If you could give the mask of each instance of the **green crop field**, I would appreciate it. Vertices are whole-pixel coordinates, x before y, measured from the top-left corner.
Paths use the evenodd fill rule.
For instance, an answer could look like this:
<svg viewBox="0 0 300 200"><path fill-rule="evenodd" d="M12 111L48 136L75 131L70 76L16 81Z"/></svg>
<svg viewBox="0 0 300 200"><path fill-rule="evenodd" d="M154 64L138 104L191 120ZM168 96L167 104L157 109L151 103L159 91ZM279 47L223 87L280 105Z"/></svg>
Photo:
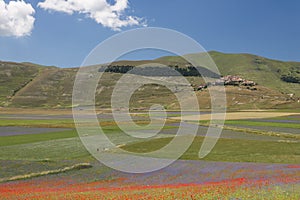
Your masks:
<svg viewBox="0 0 300 200"><path fill-rule="evenodd" d="M74 128L74 123L73 119L51 119L47 120L41 119L42 120L33 119L35 120L25 119L17 119L19 120L13 119L1 119L0 122L0 126L13 126L30 127L34 127L53 128Z"/></svg>
<svg viewBox="0 0 300 200"><path fill-rule="evenodd" d="M72 130L68 131L56 132L50 133L34 134L10 136L2 136L0 142L0 147L7 146L15 145L28 144L39 142L46 141L61 139L76 137L77 137L77 133L75 130Z"/></svg>
<svg viewBox="0 0 300 200"><path fill-rule="evenodd" d="M106 191L109 187L122 187L129 184L133 187L139 187L135 184L149 184L154 187L152 180L158 180L162 176L172 184L179 184L183 180L189 180L200 175L199 181L207 176L216 177L212 174L204 174L192 171L199 169L206 170L205 165L211 173L217 173L221 176L229 176L232 181L221 184L220 188L234 184L236 169L231 167L227 169L213 170L216 165L219 169L227 163L233 166L245 165L244 176L250 179L245 179L245 183L239 183L230 194L242 197L254 194L257 189L253 188L245 192L241 185L262 184L256 182L252 184L253 171L248 171L247 163L252 165L273 166L285 164L297 167L300 160L300 140L271 136L262 136L244 132L243 127L238 130L224 130L229 138L220 138L211 153L203 159L198 159L198 153L203 140L203 136L196 136L192 144L188 149L179 159L178 168L170 166L165 171L155 173L152 178L142 175L140 181L137 175L127 177L123 173L118 173L103 165L93 158L83 145L75 129L72 119L46 119L42 120L20 119L11 119L3 118L0 122L0 128L15 127L18 131L31 127L39 129L54 128L52 132L48 132L36 134L28 134L0 136L0 183L2 188L6 188L7 181L15 185L15 192L20 187L23 192L14 193L10 195L30 196L37 193L32 189L41 184L46 196L48 190L44 188L46 183L56 187L60 187L63 194L48 194L48 197L77 198L79 194L84 198L92 197L101 198L113 197L122 198L126 195L140 195L153 191L152 196L159 193L160 189L143 188L128 189L111 193L110 190ZM171 141L177 129L175 124L168 122L164 127L161 133L155 137L144 139L131 137L126 134L114 123L107 119L102 119L100 123L104 132L115 145L123 144L121 148L129 152L138 153L148 152L160 149ZM231 126L243 123L254 127L269 125L276 128L277 126L298 129L298 124L278 122L276 120L298 120L297 116L289 116L264 119L259 120L275 120L271 121L231 120L225 123ZM281 187L277 189L270 184L265 186L270 194L286 198L299 195L292 191L288 194L283 194ZM136 132L144 130L156 129L157 127L147 127L148 121L144 121L146 115L142 113L136 115L142 118L136 122L141 126L137 128L127 127L128 129ZM163 196L181 192L180 188L168 188L164 185L165 191ZM257 171L257 173L275 177L273 170L266 168L262 171ZM168 174L175 169L180 172L180 176ZM57 127L69 128L69 130L61 131L54 131ZM185 186L191 189L195 187L195 191L200 189L197 185ZM244 134L249 136L239 139L234 136ZM107 150L112 153L116 152L114 146ZM213 197L212 193L207 191L206 197ZM203 162L200 167L192 161ZM102 187L101 192L94 190L94 188ZM134 182L129 183L121 181L129 179ZM290 175L283 175L288 182ZM296 173L283 170L281 173ZM64 182L71 179L72 184ZM74 184L79 184L73 190ZM299 185L293 184L294 189ZM168 158L162 154L161 158ZM175 113L169 116L178 116ZM197 198L198 192L193 195ZM186 170L192 172L186 174ZM35 184L30 186L31 181ZM23 193L28 190L28 194Z"/></svg>
<svg viewBox="0 0 300 200"><path fill-rule="evenodd" d="M271 163L300 163L300 147L299 143L294 143L267 141L255 141L251 140L231 139L225 139L221 138L218 142L215 147L212 151L204 160L209 161L215 161L238 162L248 162ZM125 146L124 149L133 152L150 152L159 149L169 143L173 138L161 138L145 142L138 143ZM187 160L199 160L198 153L200 148L203 141L203 137L196 137L192 145L181 158Z"/></svg>
<svg viewBox="0 0 300 200"><path fill-rule="evenodd" d="M60 166L58 163L62 160L83 161L94 161L81 143L76 130L68 130L66 131L52 132L48 133L6 136L0 136L0 159L2 162L6 160L19 160L33 162L46 160L56 162ZM209 161L244 162L271 163L300 163L300 149L299 140L295 139L291 140L285 139L278 137L278 141L268 141L256 139L252 140L229 138L221 138L213 150L204 160ZM167 144L171 140L173 136L164 134L156 138L144 140L142 139L133 139L122 132L118 126L114 125L107 125L102 129L116 145L121 143L128 144L122 148L130 151L138 153L151 151L159 149ZM60 120L17 120L10 119L0 121L1 126L8 126L59 127L70 127L72 121L68 119ZM244 124L255 126L266 126L299 128L298 124L268 122L258 122L243 120L230 120L225 123L229 125ZM198 153L203 140L203 136L197 136L189 149L180 159L189 160L198 160ZM174 129L175 127L169 125L164 127L165 131ZM241 132L236 131L232 131L233 134L241 134ZM140 130L145 130L145 127L141 127ZM130 129L136 131L140 129ZM12 174L16 175L17 171Z"/></svg>
<svg viewBox="0 0 300 200"><path fill-rule="evenodd" d="M293 123L289 123L273 122L265 122L259 121L241 120L228 120L227 122L226 120L226 125L241 125L254 126L252 127L259 126L263 126L276 127L289 128L300 129L300 124Z"/></svg>

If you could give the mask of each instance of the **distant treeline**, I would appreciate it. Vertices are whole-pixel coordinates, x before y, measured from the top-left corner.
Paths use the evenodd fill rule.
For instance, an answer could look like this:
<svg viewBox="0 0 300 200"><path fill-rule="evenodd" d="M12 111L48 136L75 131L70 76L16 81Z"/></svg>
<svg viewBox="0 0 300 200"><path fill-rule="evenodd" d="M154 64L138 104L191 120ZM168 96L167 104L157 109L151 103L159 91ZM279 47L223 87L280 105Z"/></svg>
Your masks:
<svg viewBox="0 0 300 200"><path fill-rule="evenodd" d="M99 72L103 72L103 71L107 72L118 73L124 74L127 73L146 76L196 76L200 76L216 78L220 78L220 75L216 73L211 71L208 69L203 67L199 67L189 66L184 68L177 66L168 66L171 68L166 67L158 66L137 67L129 65L111 65L107 67L103 67L99 68ZM174 70L170 70L170 68L173 69Z"/></svg>
<svg viewBox="0 0 300 200"><path fill-rule="evenodd" d="M295 68L291 68L293 69L288 73L281 76L281 80L286 81L284 82L295 83L300 83L300 70Z"/></svg>

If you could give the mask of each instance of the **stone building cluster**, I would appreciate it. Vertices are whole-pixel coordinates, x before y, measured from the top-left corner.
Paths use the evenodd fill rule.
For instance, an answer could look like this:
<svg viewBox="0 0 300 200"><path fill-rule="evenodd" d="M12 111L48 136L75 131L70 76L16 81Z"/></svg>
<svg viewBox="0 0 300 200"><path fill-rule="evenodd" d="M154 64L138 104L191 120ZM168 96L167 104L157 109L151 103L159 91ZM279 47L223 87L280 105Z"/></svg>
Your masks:
<svg viewBox="0 0 300 200"><path fill-rule="evenodd" d="M222 86L220 85L229 86L244 86L248 88L249 89L254 89L256 88L252 88L257 85L254 81L247 80L242 78L238 76L232 75L229 75L222 77L213 82L209 82L201 85L197 88L198 91L201 90L205 89L210 86Z"/></svg>

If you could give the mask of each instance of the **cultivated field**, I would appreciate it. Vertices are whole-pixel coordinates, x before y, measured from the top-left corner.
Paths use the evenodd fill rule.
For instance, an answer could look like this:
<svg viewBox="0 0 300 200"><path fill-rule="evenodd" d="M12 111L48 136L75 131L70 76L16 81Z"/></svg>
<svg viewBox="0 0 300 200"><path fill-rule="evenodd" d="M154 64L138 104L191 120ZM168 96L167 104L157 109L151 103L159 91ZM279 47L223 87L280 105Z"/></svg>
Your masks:
<svg viewBox="0 0 300 200"><path fill-rule="evenodd" d="M166 168L155 172L142 174L129 174L116 171L109 168L100 163L89 154L82 144L76 132L70 111L50 111L36 110L32 112L24 110L13 112L1 112L0 120L0 199L142 199L285 199L300 199L300 147L299 143L300 127L299 128L300 114L289 111L269 111L257 112L249 111L229 113L220 139L210 154L203 159L199 159L198 153L208 127L207 113L202 114L199 122L196 118L184 125L191 123L199 125L198 133L190 147L180 159ZM149 152L159 149L169 143L176 133L179 125L176 120L180 112L170 112L167 123L157 136L148 139L132 138L122 132L113 121L110 112L99 112L99 121L105 133L116 146L122 144L122 149L136 153ZM147 113L134 113L134 120L142 126L150 122ZM105 150L113 153L115 147ZM187 115L182 117L191 117Z"/></svg>

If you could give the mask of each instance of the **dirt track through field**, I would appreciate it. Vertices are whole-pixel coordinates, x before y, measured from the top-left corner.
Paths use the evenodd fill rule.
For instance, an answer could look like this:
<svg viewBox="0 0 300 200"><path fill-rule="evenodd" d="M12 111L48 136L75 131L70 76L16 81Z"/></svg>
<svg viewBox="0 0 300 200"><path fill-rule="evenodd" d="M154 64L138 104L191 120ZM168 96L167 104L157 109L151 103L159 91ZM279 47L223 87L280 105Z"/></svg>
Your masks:
<svg viewBox="0 0 300 200"><path fill-rule="evenodd" d="M230 120L247 119L257 119L266 118L281 117L293 115L299 115L299 113L281 112L229 112L231 113L226 113L226 120ZM213 119L220 120L224 119L223 118L223 114L216 113L214 114L194 115L188 115L180 117L172 117L171 119L191 121L206 120L210 120L213 116Z"/></svg>

